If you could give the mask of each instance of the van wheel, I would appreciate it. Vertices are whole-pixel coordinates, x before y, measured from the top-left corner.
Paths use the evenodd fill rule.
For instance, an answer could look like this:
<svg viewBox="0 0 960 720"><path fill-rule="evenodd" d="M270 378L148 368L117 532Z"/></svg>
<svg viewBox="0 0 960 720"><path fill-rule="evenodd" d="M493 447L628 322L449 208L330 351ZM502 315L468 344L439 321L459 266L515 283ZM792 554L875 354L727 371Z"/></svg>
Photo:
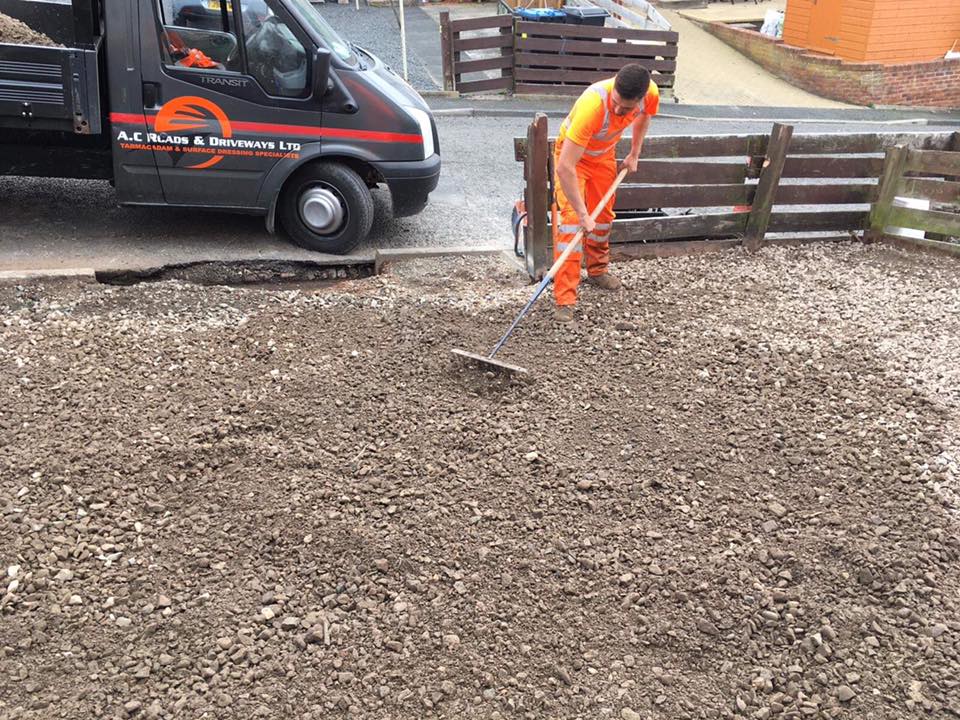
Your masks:
<svg viewBox="0 0 960 720"><path fill-rule="evenodd" d="M346 254L366 238L372 225L374 210L373 198L361 177L348 167L335 163L316 163L304 167L290 179L280 199L280 217L283 227L296 244L313 251L335 254Z"/></svg>

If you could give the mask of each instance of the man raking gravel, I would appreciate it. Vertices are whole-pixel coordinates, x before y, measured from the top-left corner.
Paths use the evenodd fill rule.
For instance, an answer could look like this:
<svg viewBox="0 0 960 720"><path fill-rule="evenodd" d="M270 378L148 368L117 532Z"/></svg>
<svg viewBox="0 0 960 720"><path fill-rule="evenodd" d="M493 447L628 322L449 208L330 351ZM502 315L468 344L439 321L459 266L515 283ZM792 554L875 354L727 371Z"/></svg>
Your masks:
<svg viewBox="0 0 960 720"><path fill-rule="evenodd" d="M556 187L556 207L559 220L554 225L554 257L558 258L571 242L580 228L584 230L583 247L585 251L588 282L605 290L617 290L621 285L620 280L609 273L609 235L614 217L615 194L610 197L594 220L587 207L594 207L610 188L617 174L616 147L626 127L632 126L632 145L623 165L630 172L636 172L643 141L651 119L659 109L659 89L651 79L649 71L638 64L630 64L623 67L615 77L591 85L579 98L561 126L555 147ZM557 306L556 319L563 323L573 322L583 253L575 247L554 278L554 294Z"/></svg>
<svg viewBox="0 0 960 720"><path fill-rule="evenodd" d="M498 360L496 356L547 286L552 280L557 305L556 316L561 323L572 323L582 260L581 245L586 248L588 281L604 290L617 290L622 283L607 271L609 259L609 233L614 217L615 191L628 172L636 172L643 141L651 118L659 109L659 91L646 69L637 64L630 64L621 69L615 77L591 85L580 97L563 123L555 146L556 186L556 209L560 218L554 225L554 262L530 299L488 355L481 355L457 348L451 350L455 355L490 371L518 375L527 374L525 368ZM616 159L616 147L624 130L633 125L632 149L618 175ZM587 203L594 209L588 212Z"/></svg>

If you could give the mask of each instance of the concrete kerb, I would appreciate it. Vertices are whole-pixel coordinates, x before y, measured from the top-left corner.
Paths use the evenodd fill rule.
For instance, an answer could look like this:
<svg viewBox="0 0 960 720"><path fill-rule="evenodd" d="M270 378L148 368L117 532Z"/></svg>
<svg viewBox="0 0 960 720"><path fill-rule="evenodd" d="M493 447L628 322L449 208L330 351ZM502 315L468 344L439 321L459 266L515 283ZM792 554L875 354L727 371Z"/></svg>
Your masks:
<svg viewBox="0 0 960 720"><path fill-rule="evenodd" d="M375 274L380 274L385 266L391 263L431 258L467 256L487 256L502 255L518 266L519 269L523 269L513 254L502 247L487 246L483 247L455 246L445 247L435 247L380 249L375 252L374 269Z"/></svg>
<svg viewBox="0 0 960 720"><path fill-rule="evenodd" d="M96 274L93 268L48 268L42 269L7 270L0 271L0 286L10 286L39 283L44 284L64 284L69 283L92 284L97 282Z"/></svg>

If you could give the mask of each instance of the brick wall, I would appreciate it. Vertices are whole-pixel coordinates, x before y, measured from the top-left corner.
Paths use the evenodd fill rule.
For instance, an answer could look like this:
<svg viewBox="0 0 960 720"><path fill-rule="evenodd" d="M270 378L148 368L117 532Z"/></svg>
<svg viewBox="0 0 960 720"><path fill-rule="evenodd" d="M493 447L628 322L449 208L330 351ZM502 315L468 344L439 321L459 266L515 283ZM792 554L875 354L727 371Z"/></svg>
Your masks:
<svg viewBox="0 0 960 720"><path fill-rule="evenodd" d="M940 60L925 62L890 64L845 62L838 58L815 54L749 30L745 30L714 22L703 25L705 29L753 60L770 72L801 88L820 96L860 105L894 105L920 107L960 108L960 60Z"/></svg>

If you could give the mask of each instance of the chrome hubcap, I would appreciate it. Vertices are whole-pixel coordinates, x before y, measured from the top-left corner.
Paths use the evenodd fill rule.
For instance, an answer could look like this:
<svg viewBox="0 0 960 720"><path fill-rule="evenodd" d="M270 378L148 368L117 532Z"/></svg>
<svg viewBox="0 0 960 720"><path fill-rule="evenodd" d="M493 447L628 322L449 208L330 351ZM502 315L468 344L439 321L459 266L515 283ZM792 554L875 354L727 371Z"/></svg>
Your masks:
<svg viewBox="0 0 960 720"><path fill-rule="evenodd" d="M326 186L313 186L301 194L299 205L300 215L305 224L313 231L319 234L330 234L341 227L346 216L345 205L336 191Z"/></svg>

